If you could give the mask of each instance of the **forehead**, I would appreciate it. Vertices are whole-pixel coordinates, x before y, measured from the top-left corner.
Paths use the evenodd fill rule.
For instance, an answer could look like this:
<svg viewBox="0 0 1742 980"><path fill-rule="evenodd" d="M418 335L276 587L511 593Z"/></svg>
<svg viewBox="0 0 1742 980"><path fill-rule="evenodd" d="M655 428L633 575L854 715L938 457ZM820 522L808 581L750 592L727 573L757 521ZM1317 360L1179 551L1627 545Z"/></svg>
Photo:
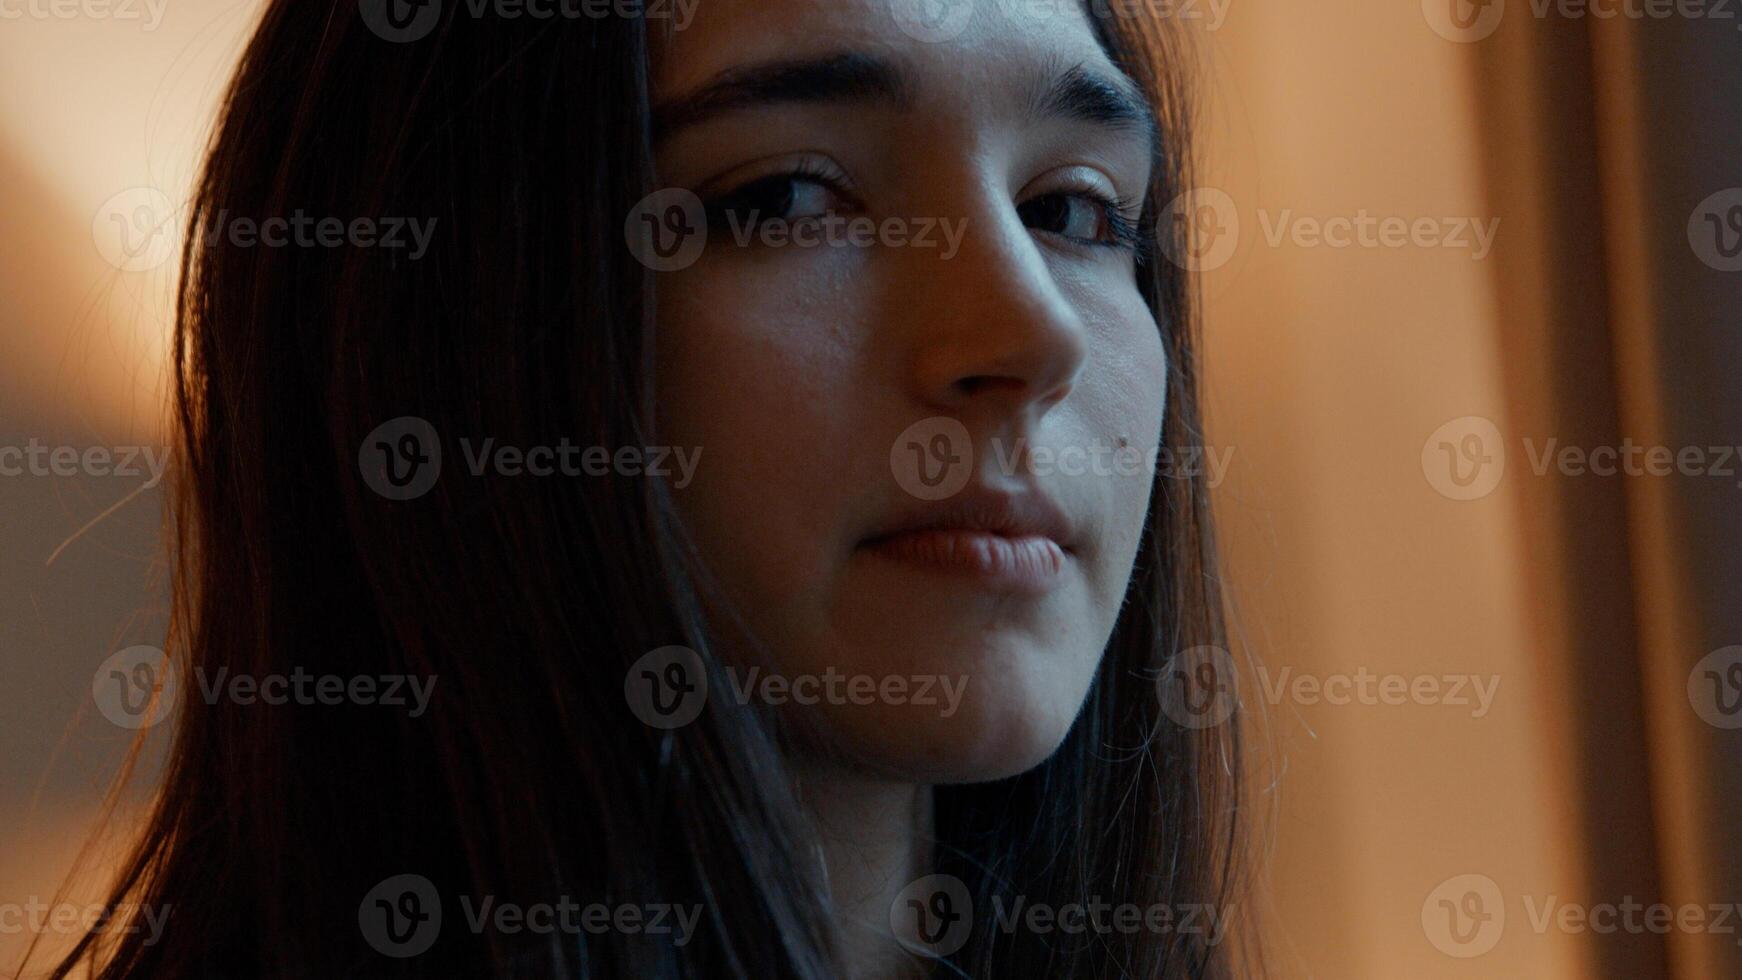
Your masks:
<svg viewBox="0 0 1742 980"><path fill-rule="evenodd" d="M688 22L679 29L653 29L654 99L668 99L693 90L724 70L760 62L855 50L877 55L899 65L927 99L951 93L967 96L1033 79L1036 68L1052 65L1101 67L1114 71L1077 0L695 0Z"/></svg>

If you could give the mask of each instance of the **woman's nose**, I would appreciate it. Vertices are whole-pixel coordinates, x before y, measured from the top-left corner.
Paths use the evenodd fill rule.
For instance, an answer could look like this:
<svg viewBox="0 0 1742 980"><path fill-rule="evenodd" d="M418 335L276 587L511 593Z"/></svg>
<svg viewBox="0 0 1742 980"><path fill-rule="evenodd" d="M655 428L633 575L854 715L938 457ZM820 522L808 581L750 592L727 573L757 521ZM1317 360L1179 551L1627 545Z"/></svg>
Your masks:
<svg viewBox="0 0 1742 980"><path fill-rule="evenodd" d="M1008 419L1023 415L1031 425L1069 395L1083 369L1088 352L1085 326L1075 307L1059 287L1033 234L1009 205L987 208L968 218L959 250L949 258L933 255L908 263L913 279L901 286L912 361L911 376L919 397L935 410L958 417L983 413Z"/></svg>

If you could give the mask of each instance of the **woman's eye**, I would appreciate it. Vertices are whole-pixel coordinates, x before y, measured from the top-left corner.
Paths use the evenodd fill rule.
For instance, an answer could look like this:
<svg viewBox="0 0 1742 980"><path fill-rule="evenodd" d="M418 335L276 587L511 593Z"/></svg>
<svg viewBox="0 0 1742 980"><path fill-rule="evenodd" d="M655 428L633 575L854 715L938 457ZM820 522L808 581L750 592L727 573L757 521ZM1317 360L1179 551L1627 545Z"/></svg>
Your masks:
<svg viewBox="0 0 1742 980"><path fill-rule="evenodd" d="M839 207L840 197L830 186L817 179L798 174L781 174L758 179L715 201L710 207L710 218L719 220L723 229L750 228L772 221L791 223L832 214Z"/></svg>
<svg viewBox="0 0 1742 980"><path fill-rule="evenodd" d="M1027 227L1081 242L1123 247L1131 243L1135 233L1128 226L1132 223L1110 203L1089 195L1078 193L1054 193L1035 198L1018 206L1018 213Z"/></svg>

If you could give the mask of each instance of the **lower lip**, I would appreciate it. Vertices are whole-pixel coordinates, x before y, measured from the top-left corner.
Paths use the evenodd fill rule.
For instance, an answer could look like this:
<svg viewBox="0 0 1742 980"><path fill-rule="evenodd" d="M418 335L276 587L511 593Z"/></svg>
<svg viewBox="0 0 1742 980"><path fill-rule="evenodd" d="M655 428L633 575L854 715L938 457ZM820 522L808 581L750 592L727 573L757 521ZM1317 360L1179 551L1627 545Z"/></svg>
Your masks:
<svg viewBox="0 0 1742 980"><path fill-rule="evenodd" d="M1057 541L1041 536L1008 537L984 532L960 530L931 530L901 533L875 540L865 546L869 552L897 562L937 572L974 579L987 588L1042 595L1053 590L1062 578L1067 556Z"/></svg>

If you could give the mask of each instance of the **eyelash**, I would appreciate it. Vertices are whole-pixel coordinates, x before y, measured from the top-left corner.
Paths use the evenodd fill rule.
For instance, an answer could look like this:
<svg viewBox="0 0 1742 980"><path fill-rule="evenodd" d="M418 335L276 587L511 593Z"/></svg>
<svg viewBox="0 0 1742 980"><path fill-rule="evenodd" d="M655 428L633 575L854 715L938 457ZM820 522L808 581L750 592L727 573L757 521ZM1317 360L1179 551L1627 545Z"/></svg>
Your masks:
<svg viewBox="0 0 1742 980"><path fill-rule="evenodd" d="M1097 208L1108 232L1106 237L1093 239L1048 233L1078 245L1129 252L1143 260L1146 242L1141 231L1143 202L1108 194L1094 187L1078 186L1049 192L1024 202L1019 207L1054 197L1062 197L1084 201ZM784 171L754 178L715 198L706 205L711 228L722 229L727 228L726 214L732 210L748 210L734 207L734 202L742 200L752 191L782 183L815 184L825 189L832 197L857 205L841 174L816 161L805 160Z"/></svg>
<svg viewBox="0 0 1742 980"><path fill-rule="evenodd" d="M844 176L816 161L806 160L786 170L754 178L715 198L705 205L711 228L722 230L728 227L727 214L733 211L752 209L737 204L757 190L786 183L797 184L813 184L823 187L832 197L851 202L854 197L846 190Z"/></svg>
<svg viewBox="0 0 1742 980"><path fill-rule="evenodd" d="M1097 188L1080 186L1050 192L1031 199L1028 203L1058 196L1083 200L1097 207L1106 226L1107 239L1088 239L1072 236L1062 236L1073 242L1087 246L1127 251L1142 257L1144 241L1141 231L1142 215L1142 202L1105 193Z"/></svg>

